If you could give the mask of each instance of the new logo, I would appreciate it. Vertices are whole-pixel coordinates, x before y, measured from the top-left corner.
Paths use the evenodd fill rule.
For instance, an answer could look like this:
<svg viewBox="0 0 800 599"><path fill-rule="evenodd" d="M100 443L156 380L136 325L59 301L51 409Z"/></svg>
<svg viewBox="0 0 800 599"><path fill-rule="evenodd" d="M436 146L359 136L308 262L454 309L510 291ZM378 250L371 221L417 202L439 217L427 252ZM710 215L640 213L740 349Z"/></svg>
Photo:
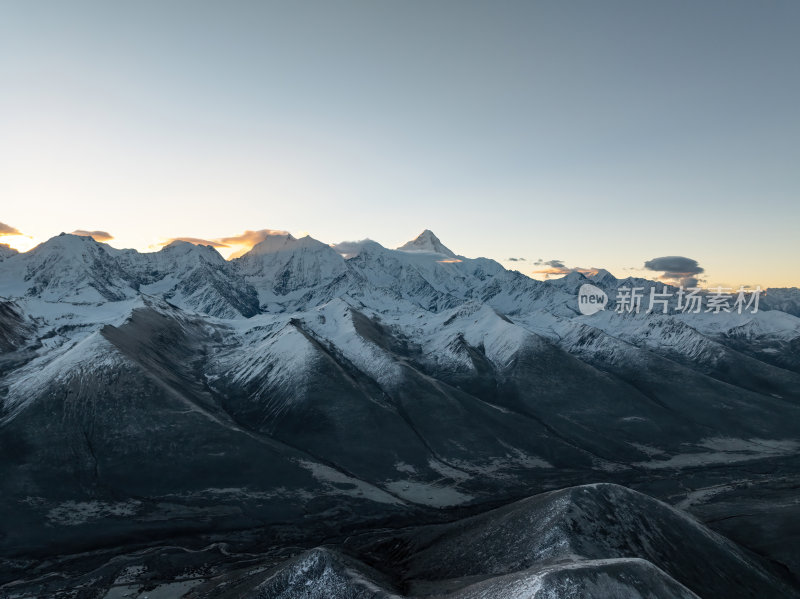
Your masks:
<svg viewBox="0 0 800 599"><path fill-rule="evenodd" d="M582 315L591 315L605 309L608 302L608 296L603 290L593 285L587 283L581 286L578 293L578 308Z"/></svg>

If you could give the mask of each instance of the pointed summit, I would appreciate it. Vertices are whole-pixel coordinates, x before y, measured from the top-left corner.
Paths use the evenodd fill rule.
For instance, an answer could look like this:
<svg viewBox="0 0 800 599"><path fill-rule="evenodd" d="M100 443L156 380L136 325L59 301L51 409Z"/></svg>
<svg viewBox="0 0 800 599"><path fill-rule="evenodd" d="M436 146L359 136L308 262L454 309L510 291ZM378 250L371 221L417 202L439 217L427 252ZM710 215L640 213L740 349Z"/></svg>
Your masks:
<svg viewBox="0 0 800 599"><path fill-rule="evenodd" d="M429 252L442 254L452 257L456 257L453 252L441 243L441 242L431 230L425 229L418 237L397 248L399 251L418 252Z"/></svg>
<svg viewBox="0 0 800 599"><path fill-rule="evenodd" d="M586 276L594 282L600 284L611 284L616 283L617 279L607 270L601 268L592 273Z"/></svg>

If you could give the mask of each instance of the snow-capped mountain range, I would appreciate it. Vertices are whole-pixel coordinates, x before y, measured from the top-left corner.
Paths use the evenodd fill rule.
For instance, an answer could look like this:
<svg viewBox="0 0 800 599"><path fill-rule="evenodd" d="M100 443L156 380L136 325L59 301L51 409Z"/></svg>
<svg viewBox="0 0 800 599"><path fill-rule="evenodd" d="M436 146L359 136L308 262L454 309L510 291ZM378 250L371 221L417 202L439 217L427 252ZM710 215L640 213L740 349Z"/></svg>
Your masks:
<svg viewBox="0 0 800 599"><path fill-rule="evenodd" d="M537 281L488 259L458 256L429 230L395 250L371 241L331 245L306 237L273 234L240 257L226 262L214 248L177 241L154 253L115 249L86 237L62 234L22 254L0 247L0 513L7 525L0 533L0 555L91 547L109 535L165 536L188 526L205 532L301 521L320 534L335 534L366 522L411 521L450 509L468 510L485 503L598 480L643 487L669 495L676 479L690 491L708 483L705 472L794 460L800 445L800 289L768 290L757 313L633 314L606 310L586 317L578 312L577 291L588 282L614 297L619 287L657 285L642 279L618 279L605 270L588 277L576 271L558 280Z"/></svg>

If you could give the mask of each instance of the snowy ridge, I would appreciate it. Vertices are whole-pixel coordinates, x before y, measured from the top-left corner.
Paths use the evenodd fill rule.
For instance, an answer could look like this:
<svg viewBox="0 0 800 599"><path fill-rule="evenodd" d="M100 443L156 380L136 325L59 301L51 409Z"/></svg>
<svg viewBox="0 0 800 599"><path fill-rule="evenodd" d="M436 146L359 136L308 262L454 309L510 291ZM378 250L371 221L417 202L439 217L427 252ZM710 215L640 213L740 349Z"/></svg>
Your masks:
<svg viewBox="0 0 800 599"><path fill-rule="evenodd" d="M324 287L332 284L345 275L347 269L343 258L330 247L308 236L299 239L286 235L272 235L252 248L249 252L233 261L238 270L257 291L260 302L267 309L282 309L281 305L288 304L298 307L308 304L318 294L326 295Z"/></svg>
<svg viewBox="0 0 800 599"><path fill-rule="evenodd" d="M308 327L318 338L330 343L341 351L343 356L362 371L367 373L383 387L389 389L402 382L402 367L383 349L357 332L354 320L353 308L343 299L336 299L315 309L316 317L305 321Z"/></svg>
<svg viewBox="0 0 800 599"><path fill-rule="evenodd" d="M535 496L483 514L442 525L402 531L380 541L377 547L368 547L373 562L384 564L382 551L404 556L401 580L409 596L446 596L455 599L557 599L563 597L625 597L629 599L696 599L708 596L755 597L793 595L792 591L733 544L677 510L624 487L603 484L581 486ZM368 598L401 596L382 574L354 559L327 548L317 548L296 556L271 572L250 597Z"/></svg>
<svg viewBox="0 0 800 599"><path fill-rule="evenodd" d="M619 559L583 560L575 563L551 566L494 578L489 581L470 586L458 595L461 599L492 599L496 597L505 597L509 599L556 599L578 593L587 597L625 597L631 599L649 599L654 596L663 599L700 599L697 595L646 560L635 558L617 558Z"/></svg>
<svg viewBox="0 0 800 599"><path fill-rule="evenodd" d="M0 296L13 297L36 297L50 302L98 303L128 299L135 295L135 291L131 286L127 274L116 258L118 251L87 237L61 234L25 253L13 255L0 263Z"/></svg>
<svg viewBox="0 0 800 599"><path fill-rule="evenodd" d="M312 309L337 298L352 297L377 313L406 312L413 308L436 313L472 302L486 303L500 313L534 327L548 319L578 319L575 294L582 283L592 282L607 290L612 299L617 285L650 286L656 283L640 279L618 280L606 271L599 271L588 277L575 271L560 279L538 282L515 271L508 271L491 259L457 256L443 245L429 230L395 251L368 240L347 244L347 260L338 249L308 237L297 239L289 234L272 234L235 261L225 261L214 248L176 241L157 252L141 254L133 250L116 250L89 238L63 234L23 254L11 255L0 263L0 296L12 298L31 297L53 302L98 303L127 299L142 294L162 297L183 309L226 319L252 316L260 312L298 312ZM796 337L800 334L800 318L775 316L779 312L762 310L761 314L685 315L674 316L706 334L719 334L752 321L759 327L773 318L773 328ZM796 289L770 291L765 305L789 306ZM596 320L610 317L608 312L591 317ZM608 324L624 324L621 319Z"/></svg>
<svg viewBox="0 0 800 599"><path fill-rule="evenodd" d="M0 424L7 423L37 395L41 394L49 387L55 384L65 386L72 380L79 381L86 373L101 370L111 371L125 361L102 336L99 332L94 332L79 341L65 344L42 356L17 371L7 379L8 388L0 408L0 414L4 414L0 420Z"/></svg>
<svg viewBox="0 0 800 599"><path fill-rule="evenodd" d="M313 367L316 355L309 340L285 317L277 319L258 317L255 321L245 321L249 326L240 326L236 334L237 345L233 351L220 354L217 360L217 367L211 376L213 380L224 378L228 383L248 388L251 394L266 395L279 391L290 391L280 396L288 398L302 398L304 394L306 374ZM287 402L270 402L267 417L276 417L293 406Z"/></svg>

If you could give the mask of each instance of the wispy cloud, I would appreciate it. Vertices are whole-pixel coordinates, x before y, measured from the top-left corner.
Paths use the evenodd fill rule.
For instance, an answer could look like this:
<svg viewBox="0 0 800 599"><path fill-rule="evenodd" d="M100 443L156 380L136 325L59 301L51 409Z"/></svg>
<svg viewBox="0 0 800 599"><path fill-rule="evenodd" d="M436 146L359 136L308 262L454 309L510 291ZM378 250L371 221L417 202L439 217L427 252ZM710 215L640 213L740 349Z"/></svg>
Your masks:
<svg viewBox="0 0 800 599"><path fill-rule="evenodd" d="M74 235L92 237L95 241L102 242L113 240L114 238L111 234L105 231L100 231L76 230L71 233Z"/></svg>
<svg viewBox="0 0 800 599"><path fill-rule="evenodd" d="M334 250L346 259L353 257L359 254L364 244L371 240L365 239L358 241L345 241L329 245L334 249Z"/></svg>
<svg viewBox="0 0 800 599"><path fill-rule="evenodd" d="M241 256L253 247L270 236L279 235L288 235L289 233L283 230L263 229L259 230L247 230L238 235L207 239L188 236L173 237L163 241L158 245L165 246L175 241L183 241L199 245L208 245L220 249L236 249L228 258L235 258Z"/></svg>
<svg viewBox="0 0 800 599"><path fill-rule="evenodd" d="M229 256L230 259L239 257L247 252L256 245L271 236L281 235L282 236L290 234L283 230L262 229L260 230L246 230L243 234L227 237L223 237L216 240L217 241L238 249Z"/></svg>
<svg viewBox="0 0 800 599"><path fill-rule="evenodd" d="M175 237L166 240L159 244L162 246L166 246L176 241L182 241L198 245L206 245L218 248L226 248L231 246L214 240L210 240L193 237Z"/></svg>
<svg viewBox="0 0 800 599"><path fill-rule="evenodd" d="M546 279L552 276L565 275L570 273L573 269L567 266L560 260L556 259L544 261L540 258L532 264L536 266L542 266L543 268L532 271L532 274L544 274Z"/></svg>
<svg viewBox="0 0 800 599"><path fill-rule="evenodd" d="M4 236L23 235L19 230L4 223L0 221L0 236Z"/></svg>
<svg viewBox="0 0 800 599"><path fill-rule="evenodd" d="M253 231L247 230L243 233L239 235L219 238L215 241L231 246L249 246L250 248L264 240L269 236L278 235L287 235L288 231L267 229L262 229Z"/></svg>
<svg viewBox="0 0 800 599"><path fill-rule="evenodd" d="M534 265L539 266L547 266L552 268L556 268L560 269L567 268L561 260L556 259L545 261L540 258L534 262Z"/></svg>
<svg viewBox="0 0 800 599"><path fill-rule="evenodd" d="M572 272L578 272L585 275L590 276L597 274L601 269L595 267L585 268L587 267L570 267L565 265L563 261L557 259L545 261L540 258L532 264L536 266L541 266L546 267L532 271L532 274L538 274L545 275L545 279L555 276L567 275Z"/></svg>

